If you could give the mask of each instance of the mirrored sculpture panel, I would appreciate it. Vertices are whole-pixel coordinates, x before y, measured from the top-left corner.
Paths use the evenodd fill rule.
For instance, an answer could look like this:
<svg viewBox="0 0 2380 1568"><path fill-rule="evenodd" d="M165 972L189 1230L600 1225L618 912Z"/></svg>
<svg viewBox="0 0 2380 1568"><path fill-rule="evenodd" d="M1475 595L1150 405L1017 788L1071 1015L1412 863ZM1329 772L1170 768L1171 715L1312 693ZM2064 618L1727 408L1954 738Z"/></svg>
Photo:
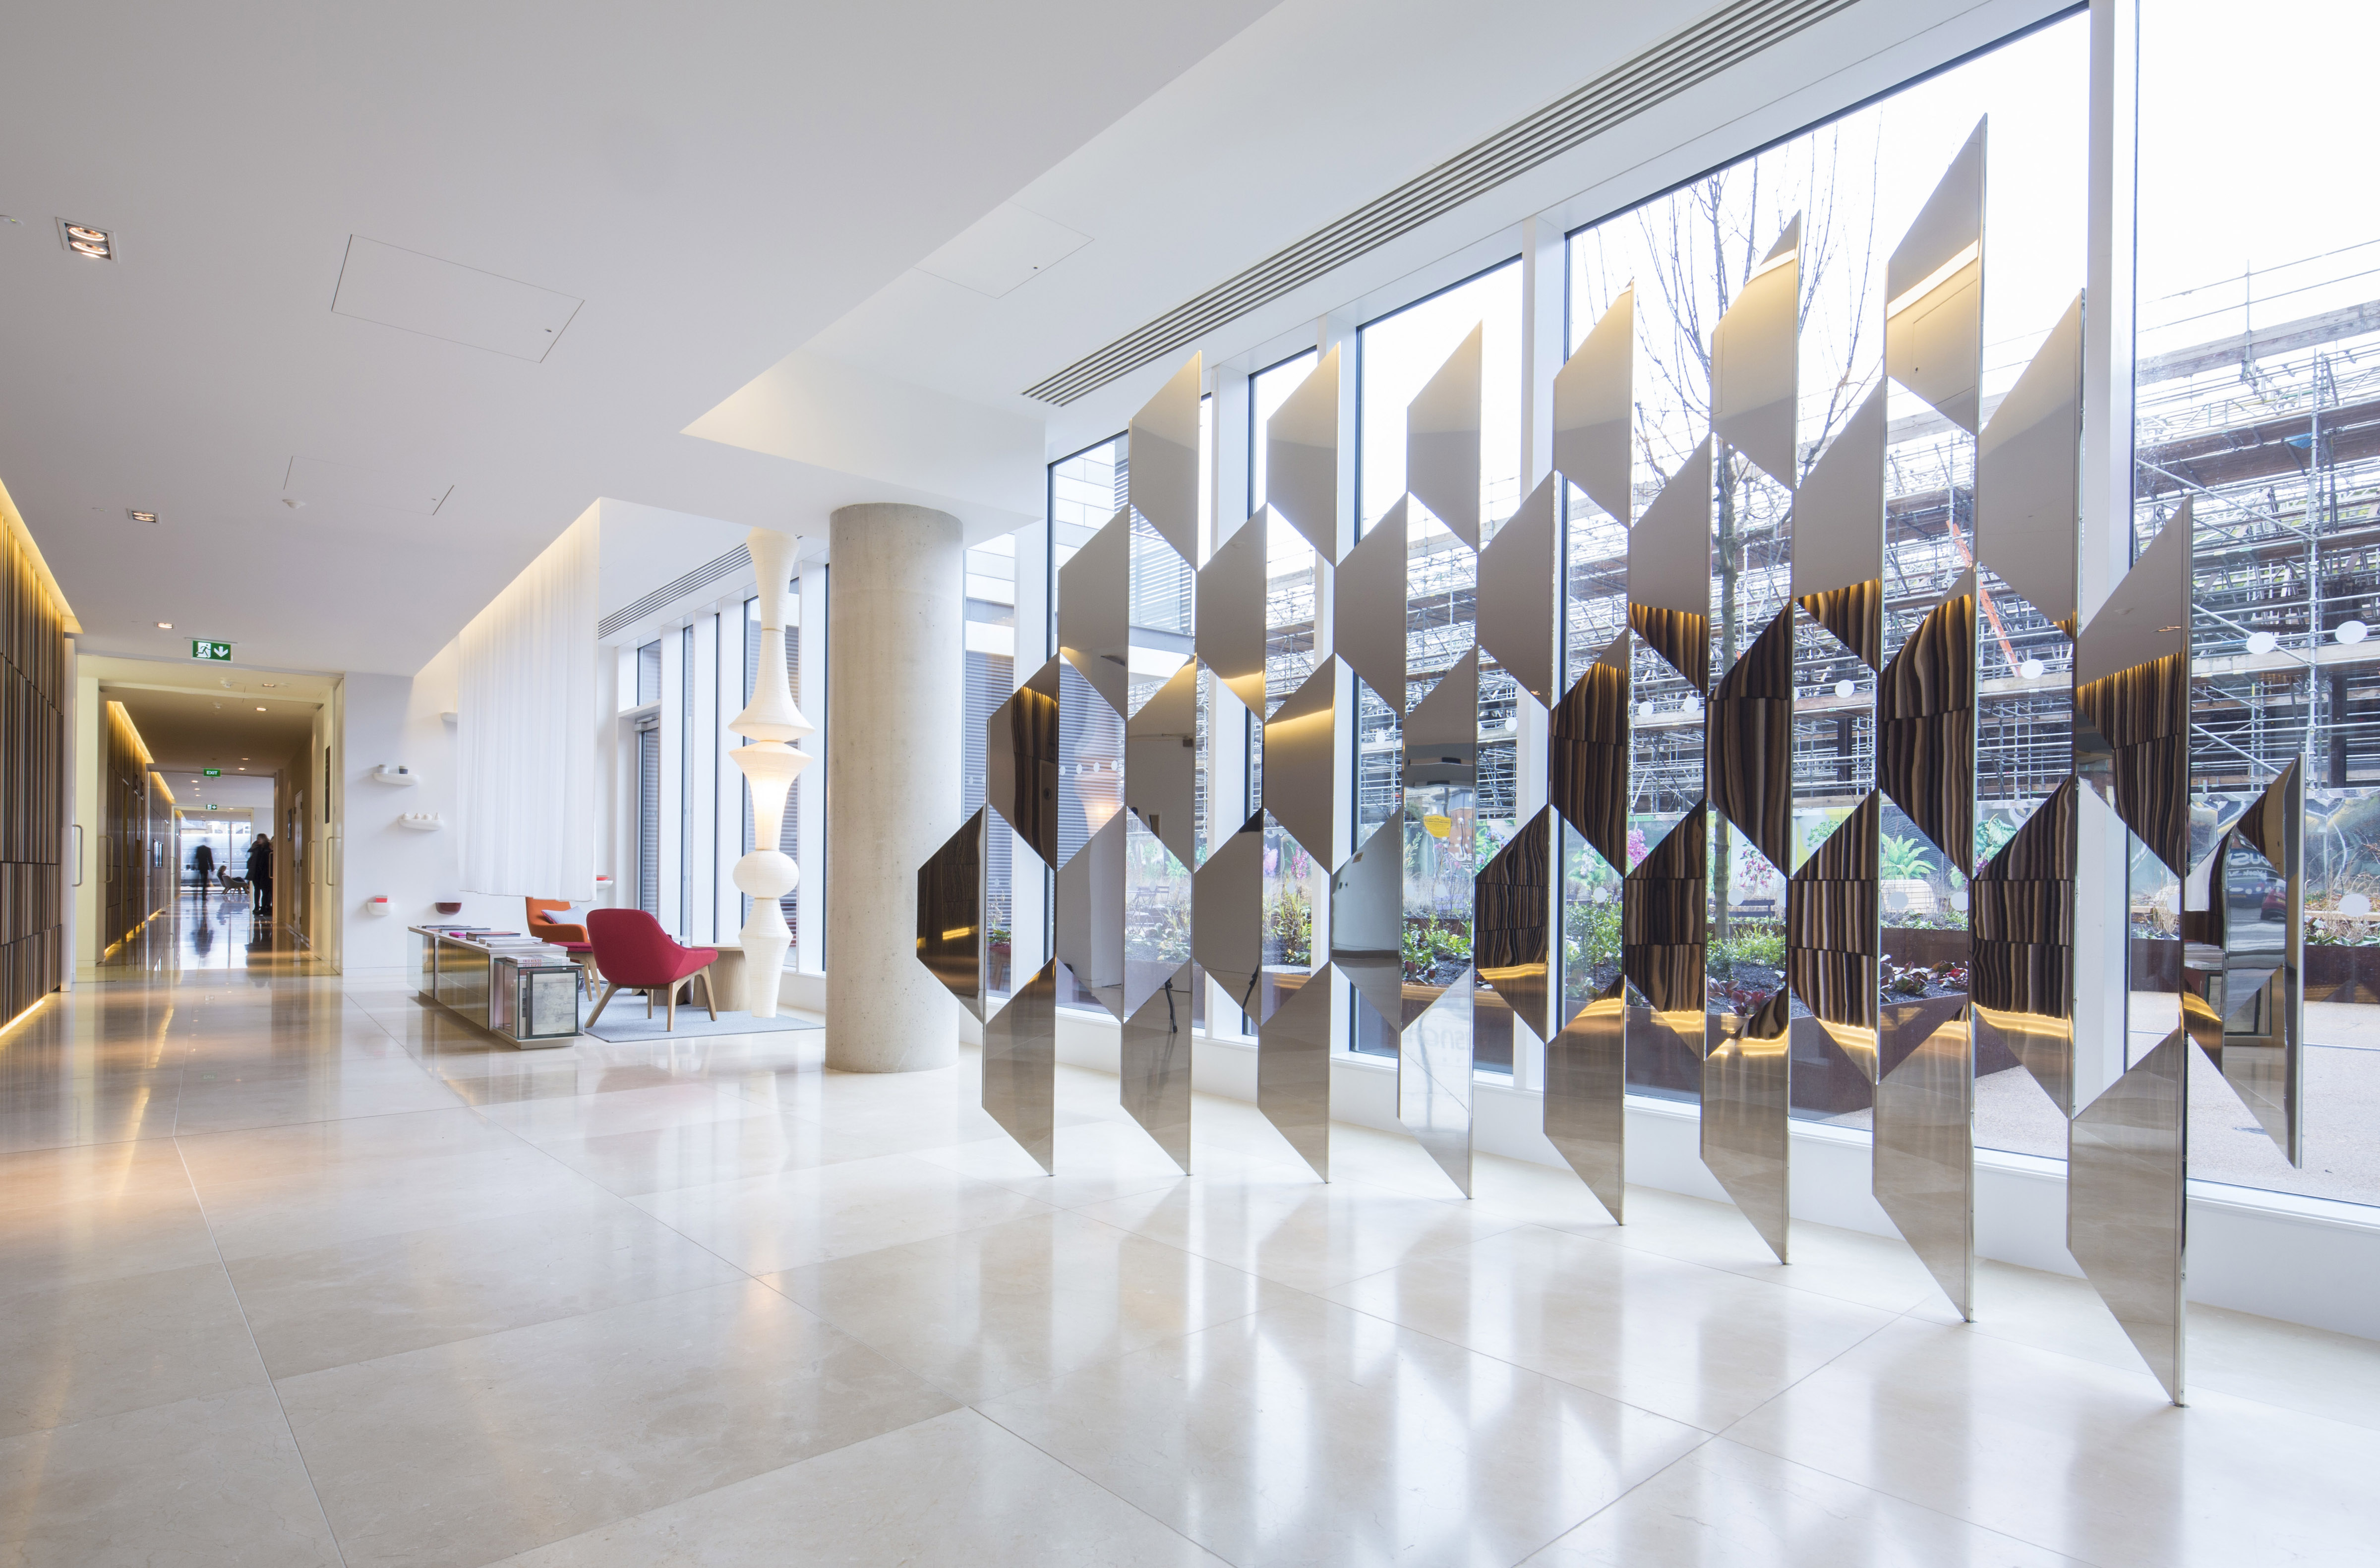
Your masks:
<svg viewBox="0 0 2380 1568"><path fill-rule="evenodd" d="M1330 962L1377 1012L1391 1039L1402 1026L1403 862L1407 834L1402 808L1393 811L1332 878L1329 935Z"/></svg>
<svg viewBox="0 0 2380 1568"><path fill-rule="evenodd" d="M1753 1015L1710 1012L1702 1078L1701 1151L1703 1161L1780 1261L1788 1261L1790 1217L1790 992L1780 990Z"/></svg>
<svg viewBox="0 0 2380 1568"><path fill-rule="evenodd" d="M1059 860L1060 661L1054 656L1005 699L988 721L986 799L1045 864L1054 867Z"/></svg>
<svg viewBox="0 0 2380 1568"><path fill-rule="evenodd" d="M984 916L984 881L988 808L979 808L917 871L917 955L929 970L979 1021L985 1016L988 943Z"/></svg>
<svg viewBox="0 0 2380 1568"><path fill-rule="evenodd" d="M1337 775L1337 664L1327 658L1296 691L1280 705L1264 727L1263 806L1308 851L1325 858L1334 842L1338 802Z"/></svg>
<svg viewBox="0 0 2380 1568"><path fill-rule="evenodd" d="M1117 1019L1124 1017L1124 919L1126 872L1126 816L1120 812L1110 817L1058 871L1056 889L1055 954L1072 973L1078 989L1090 994Z"/></svg>
<svg viewBox="0 0 2380 1568"><path fill-rule="evenodd" d="M1629 735L1631 635L1623 631L1578 677L1551 715L1548 740L1551 803L1564 820L1588 841L1608 864L1623 868L1627 860L1630 740Z"/></svg>
<svg viewBox="0 0 2380 1568"><path fill-rule="evenodd" d="M1473 948L1477 974L1541 1040L1552 1036L1551 1012L1549 918L1552 903L1552 810L1541 807L1477 872Z"/></svg>
<svg viewBox="0 0 2380 1568"><path fill-rule="evenodd" d="M1199 689L1197 663L1186 661L1125 723L1124 799L1127 807L1184 867L1197 863L1198 719Z"/></svg>
<svg viewBox="0 0 2380 1568"><path fill-rule="evenodd" d="M1994 412L1977 444L1976 554L2070 638L2077 633L2077 536L2080 525L2082 349L2082 300L2078 295Z"/></svg>
<svg viewBox="0 0 2380 1568"><path fill-rule="evenodd" d="M1980 120L1890 257L1887 269L1885 362L1888 374L1971 435L1979 429L1983 271L1982 261L1985 127Z"/></svg>
<svg viewBox="0 0 2380 1568"><path fill-rule="evenodd" d="M1624 525L1635 518L1631 472L1633 370L1636 331L1633 286L1622 289L1557 374L1553 387L1552 467L1580 487L1593 503Z"/></svg>
<svg viewBox="0 0 2380 1568"><path fill-rule="evenodd" d="M1407 616L1408 498L1401 496L1349 552L1333 577L1333 648L1361 680L1401 711L1405 704L1408 637Z"/></svg>
<svg viewBox="0 0 2380 1568"><path fill-rule="evenodd" d="M1128 711L1130 638L1129 571L1133 532L1129 510L1120 510L1084 543L1059 570L1058 627L1061 654L1120 716Z"/></svg>
<svg viewBox="0 0 2380 1568"><path fill-rule="evenodd" d="M1054 1170L1055 1023L1059 962L1053 958L1019 987L1007 1004L984 1024L981 1102L984 1110L1048 1173Z"/></svg>
<svg viewBox="0 0 2380 1568"><path fill-rule="evenodd" d="M2075 676L2075 771L2176 877L2188 877L2194 868L2190 853L2189 754L2189 647L2192 504L2186 499L2087 624L2076 642Z"/></svg>
<svg viewBox="0 0 2380 1568"><path fill-rule="evenodd" d="M1882 590L1885 449L1887 442L1887 395L1881 384L1865 396L1807 474L1795 498L1792 518L1791 593L1799 606L1874 670L1883 665Z"/></svg>
<svg viewBox="0 0 2380 1568"><path fill-rule="evenodd" d="M1473 1022L1475 990L1467 970L1442 990L1401 1033L1399 1044L1398 1096L1400 1122L1465 1197L1472 1194L1473 1083L1475 1058Z"/></svg>
<svg viewBox="0 0 2380 1568"><path fill-rule="evenodd" d="M1268 504L1281 515L1330 565L1339 561L1337 502L1340 383L1340 347L1333 346L1311 373L1291 393L1266 424L1266 497Z"/></svg>
<svg viewBox="0 0 2380 1568"><path fill-rule="evenodd" d="M1195 353L1133 418L1128 428L1128 504L1147 520L1185 561L1196 562L1198 549L1198 485L1200 403L1203 375L1201 357Z"/></svg>
<svg viewBox="0 0 2380 1568"><path fill-rule="evenodd" d="M1711 419L1715 438L1739 450L1788 490L1798 482L1797 425L1802 220L1797 213L1760 262L1742 282L1713 331L1711 349Z"/></svg>
<svg viewBox="0 0 2380 1568"><path fill-rule="evenodd" d="M1973 882L1971 983L1977 1050L2004 1049L2022 1064L2062 1112L2071 1115L2073 1092L2073 946L2076 787L2070 776L1978 870Z"/></svg>
<svg viewBox="0 0 2380 1568"><path fill-rule="evenodd" d="M1713 487L1712 445L1706 439L1670 479L1646 509L1630 536L1628 576L1630 625L1640 639L1703 693L1709 690L1710 630L1708 611L1711 558L1710 524Z"/></svg>
<svg viewBox="0 0 2380 1568"><path fill-rule="evenodd" d="M1969 1026L1962 1016L1945 1019L1877 1079L1873 1119L1875 1144L1873 1186L1875 1197L1963 1319L1973 1316L1973 1072Z"/></svg>
<svg viewBox="0 0 2380 1568"><path fill-rule="evenodd" d="M1264 874L1265 837L1263 811L1251 813L1233 833L1222 840L1193 876L1193 940L1196 961L1252 1026L1261 1025L1259 979L1263 965Z"/></svg>
<svg viewBox="0 0 2380 1568"><path fill-rule="evenodd" d="M1479 555L1476 581L1477 642L1537 703L1550 708L1557 697L1557 600L1560 580L1557 553L1560 533L1558 505L1564 490L1563 477L1555 473L1533 490Z"/></svg>
<svg viewBox="0 0 2380 1568"><path fill-rule="evenodd" d="M1407 407L1407 491L1466 544L1475 549L1479 547L1481 526L1482 364L1485 325L1474 326Z"/></svg>
<svg viewBox="0 0 2380 1568"><path fill-rule="evenodd" d="M1121 1033L1120 1099L1124 1109L1185 1173L1191 1169L1192 1090L1194 993L1199 976L1194 965L1184 964L1162 981L1123 1021Z"/></svg>
<svg viewBox="0 0 2380 1568"><path fill-rule="evenodd" d="M1330 992L1327 967L1296 982L1258 1028L1257 1101L1259 1112L1322 1180L1329 1180L1330 1063L1332 1051Z"/></svg>
<svg viewBox="0 0 2380 1568"><path fill-rule="evenodd" d="M1266 606L1268 529L1261 511L1222 541L1196 575L1197 614L1195 639L1196 657L1248 711L1261 718L1266 711Z"/></svg>
<svg viewBox="0 0 2380 1568"><path fill-rule="evenodd" d="M1631 1015L1646 1011L1628 1006L1625 978L1616 977L1576 1011L1547 1048L1542 1129L1548 1138L1616 1222L1624 1222L1625 1151L1626 1031Z"/></svg>
<svg viewBox="0 0 2380 1568"><path fill-rule="evenodd" d="M2068 1246L2089 1281L2173 1401L2180 1402L2183 1391L2185 1141L2188 1112L2187 1037L2176 1029L2074 1117L2070 1124L2068 1175Z"/></svg>

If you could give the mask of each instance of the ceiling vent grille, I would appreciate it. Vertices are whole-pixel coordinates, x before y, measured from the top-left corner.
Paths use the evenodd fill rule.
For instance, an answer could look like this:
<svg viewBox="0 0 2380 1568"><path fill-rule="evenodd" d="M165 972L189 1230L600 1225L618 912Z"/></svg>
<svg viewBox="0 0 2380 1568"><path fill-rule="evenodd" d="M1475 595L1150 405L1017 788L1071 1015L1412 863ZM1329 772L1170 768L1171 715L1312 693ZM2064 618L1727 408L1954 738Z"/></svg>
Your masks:
<svg viewBox="0 0 2380 1568"><path fill-rule="evenodd" d="M598 623L599 640L607 638L681 598L739 573L752 564L747 546L738 545L729 552L604 617Z"/></svg>
<svg viewBox="0 0 2380 1568"><path fill-rule="evenodd" d="M1706 81L1821 20L1850 8L1860 0L1733 0L1666 41L1535 113L1026 389L1024 395L1062 407L1122 375L1173 354L1226 323L1463 205L1488 190Z"/></svg>

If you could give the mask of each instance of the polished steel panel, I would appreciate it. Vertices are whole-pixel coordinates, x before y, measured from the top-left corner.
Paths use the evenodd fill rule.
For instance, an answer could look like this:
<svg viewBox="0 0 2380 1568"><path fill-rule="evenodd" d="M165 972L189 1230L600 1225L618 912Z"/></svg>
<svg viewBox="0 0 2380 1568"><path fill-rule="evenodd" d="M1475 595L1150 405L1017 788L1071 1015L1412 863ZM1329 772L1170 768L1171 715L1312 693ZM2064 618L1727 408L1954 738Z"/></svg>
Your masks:
<svg viewBox="0 0 2380 1568"><path fill-rule="evenodd" d="M1633 372L1635 330L1633 286L1620 294L1558 372L1553 384L1552 467L1585 492L1594 504L1626 525L1633 521L1632 466Z"/></svg>
<svg viewBox="0 0 2380 1568"><path fill-rule="evenodd" d="M918 869L917 954L922 964L979 1021L986 1007L985 963L988 944L984 910L984 871L989 808L979 808Z"/></svg>
<svg viewBox="0 0 2380 1568"><path fill-rule="evenodd" d="M1403 899L1404 813L1400 808L1390 815L1331 879L1329 959L1376 1009L1391 1037L1402 1027Z"/></svg>
<svg viewBox="0 0 2380 1568"><path fill-rule="evenodd" d="M1614 868L1625 867L1632 748L1629 730L1631 634L1623 629L1575 682L1550 716L1548 752L1551 805Z"/></svg>
<svg viewBox="0 0 2380 1568"><path fill-rule="evenodd" d="M1127 806L1185 867L1196 865L1197 740L1199 688L1196 662L1187 662L1125 722L1124 798Z"/></svg>
<svg viewBox="0 0 2380 1568"><path fill-rule="evenodd" d="M1430 1003L1399 1036L1398 1102L1400 1122L1467 1198L1472 1193L1474 1031L1474 978L1468 970Z"/></svg>
<svg viewBox="0 0 2380 1568"><path fill-rule="evenodd" d="M2192 1030L2244 1105L2292 1165L2302 1165L2303 917L2302 761L2294 761L2245 811L2234 834L2242 856L2252 852L2264 862L2263 872L2284 884L2279 905L2228 897L2221 874L2215 879L2210 903L2219 920L2222 942L2221 1014L2204 1036Z"/></svg>
<svg viewBox="0 0 2380 1568"><path fill-rule="evenodd" d="M1873 1191L1878 1202L1964 1319L1973 1319L1974 1265L1973 1123L1974 1077L1969 1028L1964 1018L1953 1017L1941 1023L1876 1083L1873 1112L1874 1142Z"/></svg>
<svg viewBox="0 0 2380 1568"><path fill-rule="evenodd" d="M1701 1090L1701 1155L1703 1161L1781 1262L1788 1260L1790 1217L1790 992L1780 990L1758 1011L1747 1017L1718 1013L1708 1014Z"/></svg>
<svg viewBox="0 0 2380 1568"><path fill-rule="evenodd" d="M1553 812L1541 807L1476 873L1473 943L1476 972L1542 1041L1553 1035L1549 922L1552 905Z"/></svg>
<svg viewBox="0 0 2380 1568"><path fill-rule="evenodd" d="M1260 1024L1258 978L1262 968L1262 931L1264 814L1259 809L1216 846L1194 875L1192 895L1195 961L1253 1025Z"/></svg>
<svg viewBox="0 0 2380 1568"><path fill-rule="evenodd" d="M1263 734L1263 805L1315 858L1328 865L1336 844L1335 824L1338 808L1336 701L1339 669L1328 657L1265 723Z"/></svg>
<svg viewBox="0 0 2380 1568"><path fill-rule="evenodd" d="M1876 1076L1879 932L1878 865L1880 798L1872 791L1788 879L1786 968L1789 988L1872 1084Z"/></svg>
<svg viewBox="0 0 2380 1568"><path fill-rule="evenodd" d="M985 1112L1047 1172L1051 1171L1054 1152L1055 1026L1058 961L1052 958L1015 991L1007 1004L983 1024L981 1105Z"/></svg>
<svg viewBox="0 0 2380 1568"><path fill-rule="evenodd" d="M1120 1021L1124 1015L1124 939L1126 816L1120 812L1111 816L1057 871L1055 923L1055 956L1071 970L1078 987L1088 991Z"/></svg>
<svg viewBox="0 0 2380 1568"><path fill-rule="evenodd" d="M1631 1012L1624 978L1617 978L1573 1015L1547 1047L1542 1114L1544 1134L1616 1222L1624 1222L1626 1035Z"/></svg>
<svg viewBox="0 0 2380 1568"><path fill-rule="evenodd" d="M1121 1031L1121 1104L1185 1173L1191 1169L1193 1029L1193 1001L1199 973L1194 965L1184 964L1124 1020Z"/></svg>
<svg viewBox="0 0 2380 1568"><path fill-rule="evenodd" d="M1129 687L1129 575L1132 530L1129 510L1120 510L1087 541L1059 570L1058 627L1060 652L1120 716L1127 711Z"/></svg>
<svg viewBox="0 0 2380 1568"><path fill-rule="evenodd" d="M1475 777L1478 723L1478 653L1475 648L1467 651L1413 708L1405 719L1403 731L1404 783L1408 789L1423 785L1453 783L1468 788Z"/></svg>
<svg viewBox="0 0 2380 1568"><path fill-rule="evenodd" d="M1484 323L1475 326L1408 404L1406 422L1406 489L1459 539L1475 549L1479 548L1481 527L1482 369Z"/></svg>
<svg viewBox="0 0 2380 1568"><path fill-rule="evenodd" d="M1704 1001L1708 896L1707 807L1700 802L1623 878L1622 964L1629 981L1645 996L1649 1006L1684 1038L1699 1041Z"/></svg>
<svg viewBox="0 0 2380 1568"><path fill-rule="evenodd" d="M2070 776L2027 819L2009 843L1978 870L1971 885L1971 990L1978 1050L2005 1047L2025 1068L2063 1113L2071 1115L2073 1085L2073 942L2077 787Z"/></svg>
<svg viewBox="0 0 2380 1568"><path fill-rule="evenodd" d="M2178 1028L2076 1115L2070 1125L2067 1245L2084 1274L2174 1402L2182 1400L2184 1366L2185 1190L2188 1039Z"/></svg>
<svg viewBox="0 0 2380 1568"><path fill-rule="evenodd" d="M1394 711L1402 714L1406 700L1407 602L1410 497L1400 497L1349 552L1332 577L1332 648L1365 683Z"/></svg>
<svg viewBox="0 0 2380 1568"><path fill-rule="evenodd" d="M1197 546L1202 358L1196 353L1132 419L1128 427L1128 502L1187 563L1197 561Z"/></svg>
<svg viewBox="0 0 2380 1568"><path fill-rule="evenodd" d="M2178 878L2191 872L2188 734L2192 505L2187 498L2082 630L2075 647L2075 772Z"/></svg>
<svg viewBox="0 0 2380 1568"><path fill-rule="evenodd" d="M1207 564L1196 572L1195 647L1198 660L1214 672L1218 680L1251 713L1263 717L1266 701L1266 613L1268 528L1262 511L1217 546Z"/></svg>
<svg viewBox="0 0 2380 1568"><path fill-rule="evenodd" d="M1480 553L1476 576L1476 633L1478 644L1538 703L1550 707L1558 698L1559 609L1561 573L1558 557L1561 538L1560 502L1564 482L1559 474L1547 477L1523 502Z"/></svg>
<svg viewBox="0 0 2380 1568"><path fill-rule="evenodd" d="M1976 452L1975 556L2070 638L2076 631L2082 421L2082 301L2078 294L1995 411L1980 436Z"/></svg>
<svg viewBox="0 0 2380 1568"><path fill-rule="evenodd" d="M1329 1179L1330 1062L1334 1046L1328 967L1307 978L1288 993L1259 1027L1257 1106L1260 1112L1323 1181Z"/></svg>
<svg viewBox="0 0 2380 1568"><path fill-rule="evenodd" d="M1125 811L1115 819L1124 825L1122 938L1123 955L1121 1008L1123 1016L1137 1012L1149 996L1167 983L1177 967L1192 962L1193 879L1189 869L1133 812Z"/></svg>
<svg viewBox="0 0 2380 1568"><path fill-rule="evenodd" d="M1707 792L1711 804L1776 867L1789 865L1791 845L1794 608L1785 604L1715 685L1707 709Z"/></svg>
<svg viewBox="0 0 2380 1568"><path fill-rule="evenodd" d="M1267 422L1266 502L1293 526L1330 565L1339 560L1337 501L1341 366L1339 346L1333 346L1305 380L1296 386Z"/></svg>
<svg viewBox="0 0 2380 1568"><path fill-rule="evenodd" d="M996 709L987 724L986 799L1044 863L1055 867L1059 852L1060 659L1052 657Z"/></svg>
<svg viewBox="0 0 2380 1568"><path fill-rule="evenodd" d="M1810 471L1796 495L1791 518L1791 593L1802 608L1872 668L1882 667L1882 554L1887 395L1880 383L1864 399Z"/></svg>
<svg viewBox="0 0 2380 1568"><path fill-rule="evenodd" d="M1980 120L1890 257L1887 267L1885 361L1888 373L1968 433L1978 431L1982 298L1982 253L1986 126Z"/></svg>
<svg viewBox="0 0 2380 1568"><path fill-rule="evenodd" d="M1880 675L1877 686L1877 785L1959 869L1972 866L1974 787L1975 593L1973 572L1970 569L1925 618Z"/></svg>
<svg viewBox="0 0 2380 1568"><path fill-rule="evenodd" d="M1715 437L1736 449L1789 490L1798 483L1797 421L1802 219L1798 213L1764 259L1739 287L1713 331L1711 344L1711 419Z"/></svg>
<svg viewBox="0 0 2380 1568"><path fill-rule="evenodd" d="M1629 622L1635 634L1702 692L1709 692L1709 602L1712 548L1713 451L1707 438L1667 481L1630 533L1628 551Z"/></svg>

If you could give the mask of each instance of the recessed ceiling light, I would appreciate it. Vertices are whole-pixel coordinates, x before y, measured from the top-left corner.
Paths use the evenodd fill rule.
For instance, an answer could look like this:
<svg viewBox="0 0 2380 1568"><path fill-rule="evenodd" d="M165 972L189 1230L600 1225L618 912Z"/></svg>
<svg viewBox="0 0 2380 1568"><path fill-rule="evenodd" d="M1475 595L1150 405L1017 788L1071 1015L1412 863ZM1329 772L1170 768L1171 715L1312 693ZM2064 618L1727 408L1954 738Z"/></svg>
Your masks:
<svg viewBox="0 0 2380 1568"><path fill-rule="evenodd" d="M74 253L96 260L110 261L114 260L111 237L107 231L86 225L61 220L62 236L67 249Z"/></svg>
<svg viewBox="0 0 2380 1568"><path fill-rule="evenodd" d="M264 682L261 683L261 688L268 689L273 689L277 687L282 683Z"/></svg>
<svg viewBox="0 0 2380 1568"><path fill-rule="evenodd" d="M153 512L128 509L127 515L129 519L140 523L155 524L159 521L158 514Z"/></svg>
<svg viewBox="0 0 2380 1568"><path fill-rule="evenodd" d="M259 705L255 711L261 712L268 711L263 705Z"/></svg>
<svg viewBox="0 0 2380 1568"><path fill-rule="evenodd" d="M159 621L155 623L157 629L174 630L174 623L167 621Z"/></svg>

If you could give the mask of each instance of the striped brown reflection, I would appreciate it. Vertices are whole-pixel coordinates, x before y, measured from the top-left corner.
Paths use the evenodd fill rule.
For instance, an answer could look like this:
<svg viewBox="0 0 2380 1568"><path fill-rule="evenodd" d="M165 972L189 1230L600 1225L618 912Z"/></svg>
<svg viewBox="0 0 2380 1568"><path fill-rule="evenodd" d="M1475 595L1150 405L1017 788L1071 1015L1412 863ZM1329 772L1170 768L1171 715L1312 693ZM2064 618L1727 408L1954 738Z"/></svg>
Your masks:
<svg viewBox="0 0 2380 1568"><path fill-rule="evenodd" d="M2073 878L2076 799L2074 781L2070 777L2022 826L2001 851L1977 871L1972 886L1972 993L1978 1007L1998 1015L2036 1015L2047 1019L2070 1020L2072 1011Z"/></svg>
<svg viewBox="0 0 2380 1568"><path fill-rule="evenodd" d="M1551 850L1551 811L1542 808L1477 873L1475 882L1474 963L1479 975L1542 1039L1550 1037L1548 973Z"/></svg>
<svg viewBox="0 0 2380 1568"><path fill-rule="evenodd" d="M917 871L917 955L929 970L979 1020L985 1012L984 962L986 947L983 916L984 851L989 808L979 808Z"/></svg>
<svg viewBox="0 0 2380 1568"><path fill-rule="evenodd" d="M1971 573L1925 620L1880 675L1877 690L1877 780L1880 788L1961 871L1972 864L1973 840L1975 599Z"/></svg>
<svg viewBox="0 0 2380 1568"><path fill-rule="evenodd" d="M996 710L988 723L986 760L986 798L1042 860L1054 868L1058 858L1059 660L1053 657Z"/></svg>
<svg viewBox="0 0 2380 1568"><path fill-rule="evenodd" d="M1790 605L1776 615L1720 680L1711 697L1708 711L1707 793L1712 805L1775 866L1788 865L1791 845L1793 614Z"/></svg>
<svg viewBox="0 0 2380 1568"><path fill-rule="evenodd" d="M2188 875L2189 795L2187 749L2189 680L2187 653L2175 653L2153 659L2076 687L2074 699L2078 718L2077 771L2096 774L2119 819L2177 875Z"/></svg>
<svg viewBox="0 0 2380 1568"><path fill-rule="evenodd" d="M1631 685L1628 666L1629 638L1623 634L1581 675L1552 711L1549 728L1550 803L1608 863L1625 866L1631 748L1628 723Z"/></svg>
<svg viewBox="0 0 2380 1568"><path fill-rule="evenodd" d="M1875 1032L1877 1027L1879 929L1878 872L1879 796L1871 792L1788 880L1786 970L1790 988L1873 1082L1875 1076Z"/></svg>
<svg viewBox="0 0 2380 1568"><path fill-rule="evenodd" d="M1633 602L1629 604L1630 626L1634 634L1659 654L1701 692L1708 693L1709 623L1708 615L1666 609Z"/></svg>
<svg viewBox="0 0 2380 1568"><path fill-rule="evenodd" d="M1882 663L1882 585L1879 579L1871 579L1840 589L1804 595L1795 602L1803 611L1874 669Z"/></svg>
<svg viewBox="0 0 2380 1568"><path fill-rule="evenodd" d="M1622 965L1627 978L1657 1013L1701 1015L1704 1003L1707 912L1707 807L1699 802L1623 881Z"/></svg>

